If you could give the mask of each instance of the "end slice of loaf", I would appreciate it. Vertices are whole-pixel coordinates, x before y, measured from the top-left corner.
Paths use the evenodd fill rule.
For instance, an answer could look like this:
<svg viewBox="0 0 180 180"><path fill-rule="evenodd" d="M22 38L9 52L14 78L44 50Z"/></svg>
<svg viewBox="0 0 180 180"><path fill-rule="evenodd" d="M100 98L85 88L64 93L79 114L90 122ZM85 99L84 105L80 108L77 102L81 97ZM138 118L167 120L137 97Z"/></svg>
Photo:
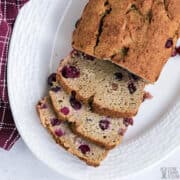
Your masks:
<svg viewBox="0 0 180 180"><path fill-rule="evenodd" d="M76 94L76 98L82 101L86 104L91 103L93 111L99 114L103 115L107 115L113 117L130 117L135 116L139 108L139 107L143 100L143 98L145 83L143 80L131 74L114 64L108 61L99 61L99 60L83 54L77 52L72 54L60 62L60 65L57 72L57 79L66 91L66 92L70 93L75 90Z"/></svg>
<svg viewBox="0 0 180 180"><path fill-rule="evenodd" d="M80 159L84 161L89 165L94 166L99 166L101 161L105 158L108 152L108 151L103 148L92 143L84 139L79 136L74 134L71 130L68 123L62 121L58 119L57 118L53 110L48 97L46 97L40 101L39 102L37 106L37 110L42 124L49 132L53 137L55 141L69 152L74 155L78 157Z"/></svg>
<svg viewBox="0 0 180 180"><path fill-rule="evenodd" d="M102 116L92 112L90 108L90 107L85 106L74 98L74 95L69 95L62 89L58 88L59 90L60 91L56 91L50 90L49 93L54 109L56 112L59 118L62 119L66 120L71 123L73 123L72 128L74 132L89 140L90 140L106 148L107 149L111 149L117 145L122 141L122 138L127 128L126 119L120 118L111 118L108 116ZM60 85L56 84L56 87Z"/></svg>
<svg viewBox="0 0 180 180"><path fill-rule="evenodd" d="M178 32L180 29L180 0L111 0L107 1L99 0L89 0L73 33L72 44L73 48L74 48L85 53L96 57L100 59L109 59L115 63L152 83L157 80L163 67L172 53L172 50L175 45L177 40L180 36Z"/></svg>

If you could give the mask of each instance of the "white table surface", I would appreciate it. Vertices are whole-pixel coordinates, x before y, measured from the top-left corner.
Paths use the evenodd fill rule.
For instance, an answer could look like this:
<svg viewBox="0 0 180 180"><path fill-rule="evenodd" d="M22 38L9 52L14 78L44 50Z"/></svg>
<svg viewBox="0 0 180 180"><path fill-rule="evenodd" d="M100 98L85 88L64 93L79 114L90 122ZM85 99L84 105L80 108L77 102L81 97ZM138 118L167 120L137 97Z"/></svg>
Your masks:
<svg viewBox="0 0 180 180"><path fill-rule="evenodd" d="M9 152L0 149L0 180L70 180L60 175L48 168L48 167L38 160L36 158L30 151L26 146L22 140L20 139ZM162 179L161 168L164 167L177 167L177 169L180 176L180 149L177 149L174 153L169 156L166 160L164 160L157 165L141 172L135 176L127 178L121 179L122 180L160 180Z"/></svg>

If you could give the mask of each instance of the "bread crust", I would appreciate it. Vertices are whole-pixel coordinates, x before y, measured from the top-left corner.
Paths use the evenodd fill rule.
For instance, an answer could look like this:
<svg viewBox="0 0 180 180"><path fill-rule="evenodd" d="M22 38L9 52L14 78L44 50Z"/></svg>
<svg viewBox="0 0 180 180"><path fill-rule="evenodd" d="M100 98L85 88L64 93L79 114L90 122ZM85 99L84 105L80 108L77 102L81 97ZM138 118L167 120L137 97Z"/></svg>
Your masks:
<svg viewBox="0 0 180 180"><path fill-rule="evenodd" d="M94 56L99 59L109 60L137 75L144 79L148 82L153 83L158 79L163 67L172 53L173 49L176 44L176 40L180 37L179 33L180 29L180 0L169 0L165 1L161 0L111 0L106 1L111 8L111 12L100 18L96 19L96 24L101 25L100 31L96 37L97 41L93 48L89 49L89 44L85 42L90 38L86 35L89 31L83 20L85 19L89 26L94 25L91 23L92 17L98 16L99 11L94 11L91 5L95 2L93 0L89 0L89 2L84 10L81 18L82 20L74 31L73 36L73 47L87 54ZM166 42L170 37L173 41L173 46L168 48L165 47ZM123 48L128 48L128 51L126 55L122 55ZM104 7L103 3L96 5L99 6ZM81 46L77 43L81 41ZM84 29L86 29L86 34L84 33ZM95 1L99 3L99 0ZM103 17L103 22L101 21Z"/></svg>
<svg viewBox="0 0 180 180"><path fill-rule="evenodd" d="M91 166L97 167L101 164L100 163L99 161L94 161L84 157L82 155L78 154L74 151L67 145L65 144L67 143L63 143L59 138L57 138L51 130L49 125L48 124L47 122L46 124L46 119L42 116L40 108L40 107L37 103L36 108L36 110L39 116L41 124L46 128L47 128L48 131L51 135L57 144L58 144L73 155L77 157L81 160L82 160L87 164ZM105 152L104 150L103 159L107 156L108 152L108 150L106 150ZM48 97L44 97L46 98L42 98L44 99L48 99Z"/></svg>
<svg viewBox="0 0 180 180"><path fill-rule="evenodd" d="M75 47L80 47L80 49L84 49L88 54L92 54L92 53L94 50L94 46L96 45L99 27L100 26L99 24L101 20L101 19L106 11L107 7L104 5L106 1L107 0L90 0L88 4L85 6L84 11L82 15L82 17L78 23L77 27L78 27L73 33L73 40L72 45ZM83 33L83 36L80 35ZM89 23L91 24L89 27ZM91 19L88 18L91 17ZM82 36L81 37L81 38L78 37Z"/></svg>
<svg viewBox="0 0 180 180"><path fill-rule="evenodd" d="M102 107L98 104L94 102L93 101L92 107L94 112L96 112L96 113L112 117L113 118L123 118L121 117L125 118L130 117L128 118L135 116L137 113L138 109L133 110L135 111L129 112L119 112L115 110L110 109L103 107ZM140 104L139 105L140 107Z"/></svg>

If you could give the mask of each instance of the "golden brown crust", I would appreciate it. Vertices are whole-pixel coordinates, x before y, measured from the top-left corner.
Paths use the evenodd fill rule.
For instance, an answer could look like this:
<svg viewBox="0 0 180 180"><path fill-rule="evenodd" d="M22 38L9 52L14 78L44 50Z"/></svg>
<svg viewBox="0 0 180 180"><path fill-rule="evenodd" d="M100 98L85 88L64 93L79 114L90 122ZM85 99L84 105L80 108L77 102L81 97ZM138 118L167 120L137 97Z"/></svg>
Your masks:
<svg viewBox="0 0 180 180"><path fill-rule="evenodd" d="M80 39L84 42L83 47L80 48L77 44L74 48L83 52L94 56L101 59L107 59L111 60L118 65L143 78L152 83L157 80L165 63L166 63L172 52L173 46L169 48L165 48L166 41L171 37L174 41L174 46L179 35L177 36L176 31L179 31L180 19L180 1L178 0L131 0L108 0L107 2L111 9L110 13L106 15L103 19L103 23L99 20L95 21L100 24L101 28L101 32L99 32L97 39L97 43L91 51L86 51L86 42L82 39L88 39L88 36L84 36L83 31L80 31L78 26L74 33L73 39L75 44ZM91 12L93 10L90 8L91 0L90 0L88 5L85 11L89 10L89 17L86 16L86 23L88 22L90 27L91 25L90 21L92 16ZM126 48L129 50L123 55L123 49ZM81 29L83 26L83 22L80 23ZM77 30L79 33L77 36ZM77 39L74 39L75 35ZM83 27L86 29L86 26Z"/></svg>
<svg viewBox="0 0 180 180"><path fill-rule="evenodd" d="M119 65L140 76L148 81L153 82L155 82L158 78L163 67L167 61L172 52L172 48L165 48L166 41L170 38L174 38L174 44L175 46L176 38L175 33L177 29L177 24L175 21L171 22L171 21L166 15L163 4L160 4L154 3L153 8L152 7L154 16L151 21L151 25L148 27L147 36L146 36L148 40L147 41L144 47L140 50L139 49L139 53L136 53L136 48L137 48L134 44L134 47L130 48L127 57L123 60L121 60L121 56L117 55L111 60L115 62L115 63Z"/></svg>
<svg viewBox="0 0 180 180"><path fill-rule="evenodd" d="M179 14L180 10L180 1L178 0L166 0L166 6L168 7L168 11L167 12L169 17L174 20L178 22L180 22L180 12Z"/></svg>
<svg viewBox="0 0 180 180"><path fill-rule="evenodd" d="M106 0L90 0L88 4L86 6L83 13L81 18L78 24L78 28L74 31L73 36L73 43L72 43L75 48L77 47L80 50L84 50L90 54L94 51L94 47L96 44L98 33L99 28L99 24L107 8L104 4L105 4ZM83 34L83 36L80 35ZM81 38L78 37L82 36L81 37ZM88 18L91 17L90 19Z"/></svg>
<svg viewBox="0 0 180 180"><path fill-rule="evenodd" d="M96 48L94 53L97 57L102 58L107 58L119 53L122 48L125 47L129 47L130 44L135 43L142 43L143 37L144 34L147 28L147 24L144 23L144 17L136 10L131 10L131 6L133 5L138 9L142 9L143 4L142 0L137 1L127 0L110 0L108 1L110 5L112 10L110 14L105 17L100 38L99 37L99 42ZM150 2L149 5L151 5Z"/></svg>
<svg viewBox="0 0 180 180"><path fill-rule="evenodd" d="M139 108L134 110L135 111L129 112L122 112L116 111L112 109L111 110L107 108L102 107L98 104L97 104L94 102L93 101L92 107L93 111L99 114L100 114L112 117L113 118L123 118L121 117L125 118L132 117L136 115Z"/></svg>

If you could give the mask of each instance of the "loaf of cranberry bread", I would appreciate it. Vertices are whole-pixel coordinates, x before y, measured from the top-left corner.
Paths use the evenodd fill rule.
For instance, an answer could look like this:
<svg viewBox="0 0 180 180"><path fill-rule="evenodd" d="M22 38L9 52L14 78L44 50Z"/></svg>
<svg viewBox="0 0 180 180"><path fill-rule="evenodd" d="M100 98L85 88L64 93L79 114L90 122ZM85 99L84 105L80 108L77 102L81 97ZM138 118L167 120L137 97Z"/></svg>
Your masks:
<svg viewBox="0 0 180 180"><path fill-rule="evenodd" d="M57 115L60 119L66 120L70 123L72 123L72 129L75 133L104 147L107 149L111 149L113 148L121 142L123 136L126 131L128 125L133 123L133 122L132 118L111 118L107 116L101 116L97 114L92 112L90 108L85 106L79 101L78 102L75 98L75 94L73 93L69 95L56 83L54 83L54 85L49 92L52 104Z"/></svg>
<svg viewBox="0 0 180 180"><path fill-rule="evenodd" d="M81 17L77 23L76 28L73 34L73 40L72 45L75 49L96 57L100 59L110 60L122 67L152 83L157 80L164 65L171 54L172 50L176 43L177 38L179 37L180 23L180 0L89 0L89 1L85 8Z"/></svg>
<svg viewBox="0 0 180 180"><path fill-rule="evenodd" d="M133 75L122 69L118 66L114 64L109 61L99 61L99 60L83 54L76 51L73 51L70 56L61 61L57 73L57 79L63 87L67 93L75 92L76 98L86 104L90 103L93 111L99 114L114 117L125 117L125 118L134 116L137 112L139 107L142 102L143 98L143 91L145 84L143 80Z"/></svg>
<svg viewBox="0 0 180 180"><path fill-rule="evenodd" d="M92 166L99 166L100 162L105 158L108 152L108 151L103 148L88 141L79 136L74 134L71 130L68 123L60 120L58 119L53 111L48 97L46 97L40 101L39 102L37 106L37 110L42 124L49 132L53 137L55 141L69 152L74 155L78 157L80 159L84 161L88 164Z"/></svg>

